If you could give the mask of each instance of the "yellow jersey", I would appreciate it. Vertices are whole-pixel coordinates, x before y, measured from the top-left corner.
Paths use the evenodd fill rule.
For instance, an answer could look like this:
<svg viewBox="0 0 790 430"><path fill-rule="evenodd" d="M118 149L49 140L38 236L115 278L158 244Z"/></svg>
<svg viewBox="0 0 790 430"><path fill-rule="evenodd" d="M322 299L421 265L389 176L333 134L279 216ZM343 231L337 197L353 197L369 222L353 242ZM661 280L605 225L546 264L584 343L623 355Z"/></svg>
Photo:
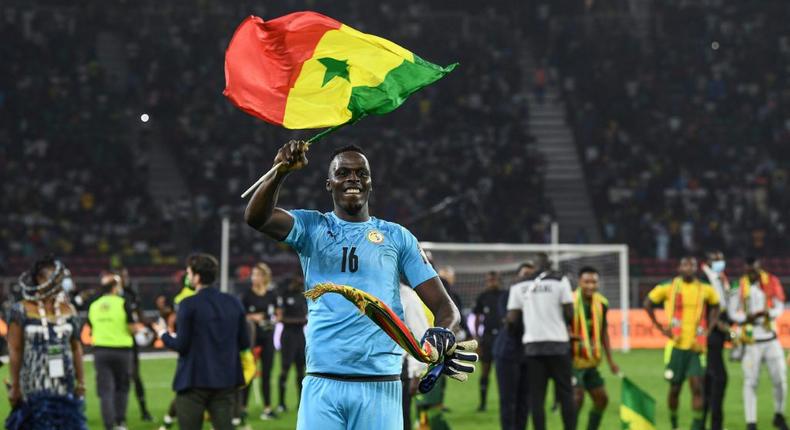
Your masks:
<svg viewBox="0 0 790 430"><path fill-rule="evenodd" d="M702 322L707 316L703 314L707 306L718 305L720 300L715 289L708 284L696 279L691 282L685 282L680 276L666 282L659 284L650 291L648 298L655 304L663 304L666 315L673 333L674 348L685 350L694 349L700 350L704 348L703 340L699 339L702 333Z"/></svg>

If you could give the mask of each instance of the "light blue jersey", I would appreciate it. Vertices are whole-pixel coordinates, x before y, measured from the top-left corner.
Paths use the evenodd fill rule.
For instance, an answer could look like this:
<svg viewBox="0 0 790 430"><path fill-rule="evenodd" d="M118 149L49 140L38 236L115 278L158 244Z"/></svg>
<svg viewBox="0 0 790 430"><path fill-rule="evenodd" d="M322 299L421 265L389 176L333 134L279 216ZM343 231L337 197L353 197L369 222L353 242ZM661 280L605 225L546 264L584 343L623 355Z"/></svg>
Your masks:
<svg viewBox="0 0 790 430"><path fill-rule="evenodd" d="M294 217L294 226L284 241L298 253L308 289L321 282L330 282L354 287L372 294L388 305L400 318L404 318L399 291L399 281L402 276L412 286L417 286L425 281L438 276L421 250L415 237L405 227L371 217L367 222L348 222L340 219L332 212L323 214L317 211L295 210L288 212ZM400 375L402 366L402 351L383 331L365 316L349 301L337 294L326 294L315 302L308 300L308 319L306 339L307 372L347 375Z"/></svg>

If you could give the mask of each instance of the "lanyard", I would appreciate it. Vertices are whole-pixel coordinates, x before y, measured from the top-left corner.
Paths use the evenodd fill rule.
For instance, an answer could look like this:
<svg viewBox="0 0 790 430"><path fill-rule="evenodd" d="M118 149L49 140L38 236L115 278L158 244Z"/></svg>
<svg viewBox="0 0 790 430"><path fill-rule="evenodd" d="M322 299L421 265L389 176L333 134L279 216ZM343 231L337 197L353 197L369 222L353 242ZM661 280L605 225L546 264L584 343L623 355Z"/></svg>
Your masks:
<svg viewBox="0 0 790 430"><path fill-rule="evenodd" d="M63 323L62 318L61 310L60 308L63 301L63 297L62 294L58 294L54 302L55 322L54 330L59 342L62 338L62 332L58 331L57 327ZM44 301L38 300L38 311L44 331L44 338L46 343L49 343L49 335L48 320L43 302Z"/></svg>

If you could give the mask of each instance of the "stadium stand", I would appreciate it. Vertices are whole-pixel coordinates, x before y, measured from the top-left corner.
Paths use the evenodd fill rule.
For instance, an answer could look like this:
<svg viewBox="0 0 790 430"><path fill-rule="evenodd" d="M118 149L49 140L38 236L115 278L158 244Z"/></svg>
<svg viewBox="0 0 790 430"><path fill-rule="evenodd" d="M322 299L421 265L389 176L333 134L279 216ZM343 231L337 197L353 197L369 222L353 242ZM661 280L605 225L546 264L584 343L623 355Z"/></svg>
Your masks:
<svg viewBox="0 0 790 430"><path fill-rule="evenodd" d="M755 4L729 1L707 2L670 1L658 3L651 33L640 37L637 26L608 19L573 19L557 15L543 37L551 41L546 56L557 69L569 117L572 122L603 235L608 242L628 243L633 254L663 260L686 253L699 253L712 248L721 248L729 255L786 255L790 247L786 240L790 202L788 187L789 94L786 89L786 70L790 56L790 41L785 30L790 11L784 2L772 1ZM760 142L750 146L743 142Z"/></svg>
<svg viewBox="0 0 790 430"><path fill-rule="evenodd" d="M121 257L127 262L160 263L176 250L218 249L220 217L229 213L233 222L233 256L274 254L282 250L241 224L244 201L237 196L269 166L276 149L290 138L309 138L310 132L291 133L260 123L232 107L222 95L224 50L235 26L250 12L269 18L289 12L288 5L262 7L251 3L232 6L191 1L152 6L126 4L110 9L57 7L50 10L19 4L1 27L16 42L3 47L25 46L8 53L13 67L4 69L4 116L9 141L25 144L3 146L4 184L3 207L16 208L1 215L14 224L5 223L2 253L16 260L53 247L59 255ZM512 37L512 17L490 10L478 17L458 10L435 10L412 1L401 8L355 1L342 4L318 1L315 8L364 31L377 32L415 50L424 57L443 64L459 61L463 64L439 86L428 88L387 118L369 118L313 147L311 167L281 196L286 205L330 210L330 202L323 191L324 165L333 147L354 142L364 147L373 163L376 186L375 215L408 225L421 239L451 241L546 241L551 209L543 195L541 156L531 146L527 128L526 85L513 58L524 52L523 40ZM177 168L189 187L187 199L155 203L148 192L146 139L161 139L178 161ZM105 79L106 64L96 59L97 35L79 31L89 24L109 32L123 47L123 82ZM178 225L189 225L186 244L170 232ZM482 34L471 29L479 19L490 30ZM141 127L139 112L149 113L152 122ZM494 205L507 219L486 216ZM32 82L15 82L14 77L27 72ZM461 22L463 31L450 33L444 29ZM87 142L106 151L81 150ZM59 23L53 27L39 24L47 18ZM28 224L23 230L9 227Z"/></svg>

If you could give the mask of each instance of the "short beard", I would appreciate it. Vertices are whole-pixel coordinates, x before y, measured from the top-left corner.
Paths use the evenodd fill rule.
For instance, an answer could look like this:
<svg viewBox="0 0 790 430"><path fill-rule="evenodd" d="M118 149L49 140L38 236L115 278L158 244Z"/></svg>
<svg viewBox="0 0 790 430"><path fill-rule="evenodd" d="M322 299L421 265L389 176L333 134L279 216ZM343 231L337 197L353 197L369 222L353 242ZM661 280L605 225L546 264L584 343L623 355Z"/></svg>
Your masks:
<svg viewBox="0 0 790 430"><path fill-rule="evenodd" d="M356 215L361 211L364 206L364 202L360 204L354 204L343 207L344 210L350 215Z"/></svg>

